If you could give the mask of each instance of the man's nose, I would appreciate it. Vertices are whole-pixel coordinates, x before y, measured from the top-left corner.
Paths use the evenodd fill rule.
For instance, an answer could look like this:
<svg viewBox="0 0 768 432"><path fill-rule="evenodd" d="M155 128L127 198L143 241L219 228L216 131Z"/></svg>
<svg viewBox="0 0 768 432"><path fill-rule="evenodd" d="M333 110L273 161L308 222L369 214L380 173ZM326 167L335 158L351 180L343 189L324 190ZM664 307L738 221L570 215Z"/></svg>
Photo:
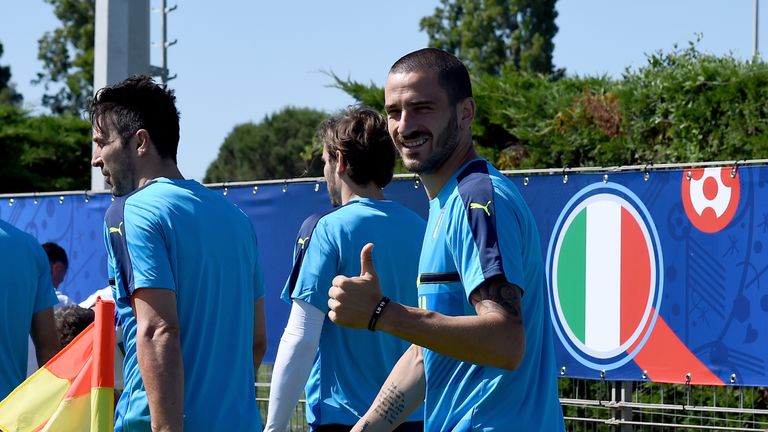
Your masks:
<svg viewBox="0 0 768 432"><path fill-rule="evenodd" d="M415 119L412 113L404 110L400 114L400 118L398 124L398 132L401 137L407 137L417 129Z"/></svg>
<svg viewBox="0 0 768 432"><path fill-rule="evenodd" d="M99 167L102 165L101 152L99 146L94 146L94 149L92 155L91 165L94 167Z"/></svg>

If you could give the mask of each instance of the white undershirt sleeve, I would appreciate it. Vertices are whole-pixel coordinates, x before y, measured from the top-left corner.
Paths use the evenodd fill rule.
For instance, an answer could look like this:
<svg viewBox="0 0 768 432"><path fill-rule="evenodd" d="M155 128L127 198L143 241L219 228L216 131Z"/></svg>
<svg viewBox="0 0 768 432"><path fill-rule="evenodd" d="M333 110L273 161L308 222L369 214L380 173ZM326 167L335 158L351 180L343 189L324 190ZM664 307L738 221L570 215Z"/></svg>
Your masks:
<svg viewBox="0 0 768 432"><path fill-rule="evenodd" d="M268 410L265 432L282 432L286 430L292 414L298 402L306 382L309 377L319 343L325 315L322 311L305 301L294 299L287 325L281 339L275 361L271 380Z"/></svg>

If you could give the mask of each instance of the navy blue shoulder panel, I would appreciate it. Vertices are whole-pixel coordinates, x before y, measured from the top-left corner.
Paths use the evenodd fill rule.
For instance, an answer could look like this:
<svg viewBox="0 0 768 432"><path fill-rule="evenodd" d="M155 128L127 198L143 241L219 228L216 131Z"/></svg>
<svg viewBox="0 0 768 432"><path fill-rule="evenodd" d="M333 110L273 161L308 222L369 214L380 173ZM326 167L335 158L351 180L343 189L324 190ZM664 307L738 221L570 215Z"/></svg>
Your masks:
<svg viewBox="0 0 768 432"><path fill-rule="evenodd" d="M132 264L128 250L124 224L125 206L125 202L130 195L120 197L116 197L106 212L105 219L108 229L109 242L116 264L116 278L115 283L121 296L129 297L135 289ZM119 280L122 284L118 283Z"/></svg>
<svg viewBox="0 0 768 432"><path fill-rule="evenodd" d="M296 239L294 253L294 262L291 273L289 277L289 291L292 297L304 257L312 237L312 235L319 221L325 216L338 209L338 208L314 214L306 218L300 229Z"/></svg>
<svg viewBox="0 0 768 432"><path fill-rule="evenodd" d="M502 259L498 240L493 187L488 170L487 162L483 160L477 160L468 164L457 177L458 189L467 213L467 218L479 255L479 259L484 277L488 278L503 273Z"/></svg>

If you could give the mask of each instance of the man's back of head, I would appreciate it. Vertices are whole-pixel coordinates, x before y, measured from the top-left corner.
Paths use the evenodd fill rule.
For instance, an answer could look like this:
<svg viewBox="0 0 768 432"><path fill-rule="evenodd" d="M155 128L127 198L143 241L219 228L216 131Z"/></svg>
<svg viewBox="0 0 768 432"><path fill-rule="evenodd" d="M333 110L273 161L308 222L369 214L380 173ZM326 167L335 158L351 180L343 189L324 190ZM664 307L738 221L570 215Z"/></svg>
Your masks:
<svg viewBox="0 0 768 432"><path fill-rule="evenodd" d="M332 163L337 162L337 152L341 153L347 165L349 177L359 185L364 186L372 182L379 188L383 188L389 184L393 176L395 161L395 151L386 127L386 121L381 114L371 108L359 106L352 106L339 116L328 119L319 126L317 134L317 139L327 152Z"/></svg>

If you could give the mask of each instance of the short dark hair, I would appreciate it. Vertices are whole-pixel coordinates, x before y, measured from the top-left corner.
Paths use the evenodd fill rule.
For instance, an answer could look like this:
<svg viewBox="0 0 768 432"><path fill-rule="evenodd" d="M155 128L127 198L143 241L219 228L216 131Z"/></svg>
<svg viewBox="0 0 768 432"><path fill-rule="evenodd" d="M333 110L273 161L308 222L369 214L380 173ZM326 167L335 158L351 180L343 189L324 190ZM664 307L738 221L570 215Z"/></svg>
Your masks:
<svg viewBox="0 0 768 432"><path fill-rule="evenodd" d="M396 155L393 143L387 129L387 122L380 113L370 107L354 106L348 108L343 114L324 121L319 127L317 133L317 139L326 148L331 162L337 162L336 151L341 152L347 164L349 176L356 184L365 185L372 182L382 189L389 184L393 176Z"/></svg>
<svg viewBox="0 0 768 432"><path fill-rule="evenodd" d="M124 145L138 129L143 129L147 131L159 154L163 158L171 158L176 163L179 138L179 113L175 105L176 98L173 91L155 83L149 75L135 75L117 84L100 89L94 96L89 108L90 120L93 126L103 132L102 123L106 118L116 129Z"/></svg>
<svg viewBox="0 0 768 432"><path fill-rule="evenodd" d="M48 257L49 263L53 263L60 262L68 267L68 258L66 253L64 249L59 245L53 242L45 242L42 246L46 253Z"/></svg>
<svg viewBox="0 0 768 432"><path fill-rule="evenodd" d="M434 48L425 48L407 54L396 61L392 66L389 72L391 74L398 73L431 72L437 74L439 84L449 96L449 100L453 105L468 97L472 97L472 87L469 73L465 65L455 56L445 51Z"/></svg>
<svg viewBox="0 0 768 432"><path fill-rule="evenodd" d="M68 344L94 321L95 317L94 310L83 308L77 305L68 305L57 309L54 313L55 322L62 348Z"/></svg>

